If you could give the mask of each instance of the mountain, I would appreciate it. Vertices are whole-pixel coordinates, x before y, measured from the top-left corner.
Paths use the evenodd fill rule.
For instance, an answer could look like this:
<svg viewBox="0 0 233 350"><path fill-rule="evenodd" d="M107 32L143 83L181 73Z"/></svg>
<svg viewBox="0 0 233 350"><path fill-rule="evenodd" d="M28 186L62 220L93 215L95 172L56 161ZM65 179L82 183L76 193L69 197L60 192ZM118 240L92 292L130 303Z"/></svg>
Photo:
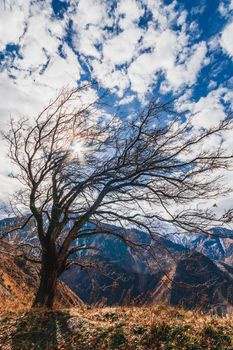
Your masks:
<svg viewBox="0 0 233 350"><path fill-rule="evenodd" d="M86 303L93 305L134 305L153 304L163 302L175 306L182 306L188 309L194 309L199 308L204 311L214 310L220 314L225 314L232 308L233 282L232 262L233 244L231 238L221 238L216 236L196 235L189 239L177 237L172 240L167 237L158 237L151 248L145 248L145 244L151 243L147 235L140 231L132 229L128 234L143 246L131 247L125 245L122 241L111 235L97 235L79 240L78 244L87 247L94 247L96 250L82 250L72 257L80 260L93 267L84 269L76 266L65 272L61 278L71 289L78 296ZM38 283L38 267L29 265L28 270L24 271L29 263L24 263L17 257L16 264L23 264L23 273L27 275L28 285L33 286L27 293L32 293ZM231 232L221 230L222 234L230 236ZM0 227L4 227L8 222L0 222ZM24 237L28 237L26 229L23 233ZM219 231L213 231L214 234L219 234ZM58 287L64 286L61 281ZM15 270L14 266L11 270Z"/></svg>
<svg viewBox="0 0 233 350"><path fill-rule="evenodd" d="M1 240L0 255L0 310L17 309L30 306L39 283L39 269L37 265L26 260L21 256L21 252L13 246L5 241ZM63 281L59 281L58 286L55 304L58 306L68 307L79 306L83 304L79 297L73 292L70 289Z"/></svg>
<svg viewBox="0 0 233 350"><path fill-rule="evenodd" d="M83 301L90 304L101 303L109 305L113 305L118 304L122 305L132 303L140 303L145 302L150 291L154 289L161 278L168 269L174 259L175 261L186 249L164 238L158 237L153 248L145 250L143 247L129 247L121 241L113 236L101 235L96 235L94 239L88 238L79 243L97 248L97 252L90 254L82 252L80 254L83 260L94 266L94 269L86 270L75 267L63 274L62 279L74 291L80 296ZM134 230L129 234L136 236L138 242L145 243L147 238L143 232Z"/></svg>
<svg viewBox="0 0 233 350"><path fill-rule="evenodd" d="M206 256L198 252L193 251L180 258L168 273L168 278L162 279L157 287L153 292L152 299L155 302L165 302L172 306L178 306L187 309L198 309L204 311L213 311L219 314L226 314L233 310L233 268L222 262L215 262Z"/></svg>
<svg viewBox="0 0 233 350"><path fill-rule="evenodd" d="M88 271L75 267L64 274L62 278L72 290L80 296L82 300L89 304L108 305L132 305L154 304L163 302L169 305L183 307L187 309L199 309L203 311L213 311L219 314L225 314L232 309L233 301L233 268L222 262L215 262L200 252L190 251L179 245L160 237L153 251L153 256L147 252L127 247L122 242L110 237L104 240L102 236L96 239L94 246L102 250L102 255L95 254L88 260L96 266L102 266L102 272L97 269Z"/></svg>
<svg viewBox="0 0 233 350"><path fill-rule="evenodd" d="M202 253L207 256L213 260L219 261L223 261L232 266L233 266L233 235L232 231L227 229L221 228L216 228L212 230L212 235L200 234L194 236L193 239L189 239L184 245L187 248L191 250L195 250Z"/></svg>

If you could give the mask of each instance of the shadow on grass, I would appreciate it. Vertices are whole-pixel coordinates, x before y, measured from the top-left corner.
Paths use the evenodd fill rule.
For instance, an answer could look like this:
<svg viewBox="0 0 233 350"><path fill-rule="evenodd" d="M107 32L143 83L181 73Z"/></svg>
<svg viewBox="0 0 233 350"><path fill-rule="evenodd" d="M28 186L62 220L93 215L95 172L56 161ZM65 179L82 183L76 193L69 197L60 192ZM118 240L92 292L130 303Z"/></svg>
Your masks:
<svg viewBox="0 0 233 350"><path fill-rule="evenodd" d="M57 312L37 312L31 311L24 314L18 319L17 324L17 328L15 332L12 336L12 349L17 350L35 350L33 349L42 350L53 350L60 349L64 346L66 342L66 338L69 338L70 332L67 322L69 315L68 313L56 311Z"/></svg>

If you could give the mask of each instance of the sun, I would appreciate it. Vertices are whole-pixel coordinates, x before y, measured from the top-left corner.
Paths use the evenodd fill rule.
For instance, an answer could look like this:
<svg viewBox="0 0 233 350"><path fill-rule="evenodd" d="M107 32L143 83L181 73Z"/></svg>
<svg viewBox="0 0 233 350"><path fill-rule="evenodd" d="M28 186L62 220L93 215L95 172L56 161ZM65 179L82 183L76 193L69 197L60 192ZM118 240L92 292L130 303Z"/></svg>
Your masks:
<svg viewBox="0 0 233 350"><path fill-rule="evenodd" d="M84 142L81 140L77 140L73 142L70 147L70 150L73 156L73 157L77 157L81 163L84 163L85 161L85 155L87 151L87 147L86 149Z"/></svg>

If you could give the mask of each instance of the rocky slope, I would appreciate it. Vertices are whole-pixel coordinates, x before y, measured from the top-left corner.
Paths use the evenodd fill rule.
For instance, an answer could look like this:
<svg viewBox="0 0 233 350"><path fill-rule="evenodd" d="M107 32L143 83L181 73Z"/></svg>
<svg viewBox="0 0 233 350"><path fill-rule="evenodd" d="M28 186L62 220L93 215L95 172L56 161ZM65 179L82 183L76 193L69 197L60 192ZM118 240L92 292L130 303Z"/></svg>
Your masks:
<svg viewBox="0 0 233 350"><path fill-rule="evenodd" d="M232 312L233 308L233 269L224 263L220 262L214 262L206 256L197 252L191 252L185 256L181 257L177 263L168 273L168 278L163 278L153 293L151 297L154 302L165 302L170 305L182 307L186 309L195 309L205 311L212 311L218 314L224 315Z"/></svg>
<svg viewBox="0 0 233 350"><path fill-rule="evenodd" d="M109 305L134 305L151 304L163 302L170 305L183 307L187 309L199 309L204 311L208 311L212 310L219 314L225 314L232 310L233 300L233 269L229 266L221 262L215 262L200 252L191 252L168 240L161 238L158 240L157 245L153 251L154 255L140 251L125 247L123 243L114 239L107 239L109 240L95 242L95 246L101 247L103 254L101 255L96 254L89 258L96 266L101 264L103 267L103 271L95 270L86 271L76 267L63 275L63 280L86 302L90 304Z"/></svg>

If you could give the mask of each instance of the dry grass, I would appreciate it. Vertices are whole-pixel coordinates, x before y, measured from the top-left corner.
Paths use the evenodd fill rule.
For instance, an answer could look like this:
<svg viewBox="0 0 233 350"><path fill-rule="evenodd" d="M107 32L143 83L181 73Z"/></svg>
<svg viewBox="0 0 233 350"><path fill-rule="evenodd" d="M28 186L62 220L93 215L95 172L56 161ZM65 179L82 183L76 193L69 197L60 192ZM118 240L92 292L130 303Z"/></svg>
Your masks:
<svg viewBox="0 0 233 350"><path fill-rule="evenodd" d="M44 349L108 350L121 349L129 350L182 349L196 350L205 349L217 350L233 349L233 321L230 317L220 318L208 315L204 315L169 307L162 305L151 307L117 307L98 309L89 309L85 307L62 310L56 310L52 312L41 310L3 313L0 318L0 348L4 350L13 349L23 350Z"/></svg>
<svg viewBox="0 0 233 350"><path fill-rule="evenodd" d="M10 246L9 243L1 241L0 262L0 313L13 310L20 311L24 311L29 310L38 287L39 281L39 268L35 265L19 256L18 251ZM55 300L55 304L65 307L77 306L83 303L63 282L59 281ZM12 254L7 254L9 250Z"/></svg>
<svg viewBox="0 0 233 350"><path fill-rule="evenodd" d="M17 310L17 311L24 310L28 308L30 308L31 300L33 300L33 294L32 289L29 288L22 280L20 288L19 289L18 284L16 280L8 273L0 269L1 278L0 301L0 311L1 313L6 311Z"/></svg>

